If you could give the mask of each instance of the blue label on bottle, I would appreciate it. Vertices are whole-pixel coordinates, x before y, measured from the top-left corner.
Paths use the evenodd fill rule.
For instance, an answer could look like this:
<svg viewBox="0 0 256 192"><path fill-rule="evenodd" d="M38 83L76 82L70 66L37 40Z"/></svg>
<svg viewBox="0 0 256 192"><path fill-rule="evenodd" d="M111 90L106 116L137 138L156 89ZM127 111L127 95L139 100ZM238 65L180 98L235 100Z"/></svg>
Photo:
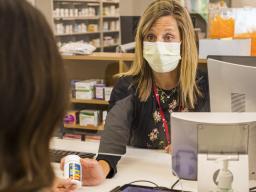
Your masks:
<svg viewBox="0 0 256 192"><path fill-rule="evenodd" d="M80 181L81 175L81 166L78 164L74 163L70 163L69 166L69 178L73 180L77 180Z"/></svg>

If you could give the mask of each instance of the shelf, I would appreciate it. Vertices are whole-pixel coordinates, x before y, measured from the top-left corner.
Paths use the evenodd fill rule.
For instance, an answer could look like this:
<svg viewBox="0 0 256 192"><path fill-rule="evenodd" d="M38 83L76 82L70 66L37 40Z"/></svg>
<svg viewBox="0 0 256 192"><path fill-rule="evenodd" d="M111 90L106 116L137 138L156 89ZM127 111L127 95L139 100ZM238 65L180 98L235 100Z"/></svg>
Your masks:
<svg viewBox="0 0 256 192"><path fill-rule="evenodd" d="M114 31L103 31L103 33L119 33L121 31L117 30L112 30Z"/></svg>
<svg viewBox="0 0 256 192"><path fill-rule="evenodd" d="M105 1L107 0L101 2L104 4L119 4L121 2L109 1Z"/></svg>
<svg viewBox="0 0 256 192"><path fill-rule="evenodd" d="M91 125L83 126L82 126L78 124L64 124L64 128L73 129L80 129L91 130L98 131L102 131L104 130L104 126L105 125L101 124L98 126Z"/></svg>
<svg viewBox="0 0 256 192"><path fill-rule="evenodd" d="M103 19L111 19L112 18L117 19L121 16L103 16Z"/></svg>
<svg viewBox="0 0 256 192"><path fill-rule="evenodd" d="M105 48L106 48L119 46L119 44L112 44L114 45L108 45L102 47Z"/></svg>
<svg viewBox="0 0 256 192"><path fill-rule="evenodd" d="M99 3L101 1L97 0L52 0L55 2L86 2L91 3L94 2L92 3L96 2Z"/></svg>
<svg viewBox="0 0 256 192"><path fill-rule="evenodd" d="M71 101L73 103L89 104L103 105L107 105L110 103L108 101L102 100L93 99L89 100L77 99L72 98Z"/></svg>
<svg viewBox="0 0 256 192"><path fill-rule="evenodd" d="M54 17L55 20L98 20L101 18L98 16L86 16L82 17Z"/></svg>
<svg viewBox="0 0 256 192"><path fill-rule="evenodd" d="M108 61L133 61L134 59L134 54L132 53L115 53L99 52L95 52L89 55L85 55L69 56L63 56L64 60L91 60Z"/></svg>
<svg viewBox="0 0 256 192"><path fill-rule="evenodd" d="M79 35L84 35L89 34L87 35L94 34L98 34L101 32L83 32L81 33L77 33L63 34L54 34L57 36L66 36Z"/></svg>
<svg viewBox="0 0 256 192"><path fill-rule="evenodd" d="M120 7L120 1L116 0L52 0L51 3L53 2L52 8L51 13L52 11L51 17L55 31L55 35L57 38L58 43L62 44L69 41L76 42L82 40L89 42L95 39L99 40L100 48L96 51L104 51L104 47L108 51L111 51L107 48L112 48L118 46L121 39L120 22L118 22L120 19L120 15L117 9L121 8ZM97 24L98 28L90 28L87 25L87 31L83 30L78 32L75 28L74 24L83 24ZM104 42L104 36L114 36L116 40L115 43L119 43L118 44L107 46L103 46ZM109 31L103 31L105 22L114 22L116 28L109 28ZM107 11L107 9L114 6L116 11L111 12L111 10ZM97 29L97 32L89 32L88 28L89 29ZM67 30L61 30L57 27L62 27L62 24L64 29L67 27ZM65 25L73 25L73 28ZM91 12L88 7L92 8ZM63 17L59 17L61 13ZM60 33L62 32L68 32L66 33Z"/></svg>

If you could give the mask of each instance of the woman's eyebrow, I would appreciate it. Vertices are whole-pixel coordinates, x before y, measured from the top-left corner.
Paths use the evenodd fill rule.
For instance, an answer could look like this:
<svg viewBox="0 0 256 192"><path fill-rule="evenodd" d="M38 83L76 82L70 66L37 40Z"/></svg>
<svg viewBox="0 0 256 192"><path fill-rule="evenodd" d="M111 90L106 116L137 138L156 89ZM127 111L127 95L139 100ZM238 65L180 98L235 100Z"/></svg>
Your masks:
<svg viewBox="0 0 256 192"><path fill-rule="evenodd" d="M155 33L154 29L150 29L147 34L153 33L154 34Z"/></svg>

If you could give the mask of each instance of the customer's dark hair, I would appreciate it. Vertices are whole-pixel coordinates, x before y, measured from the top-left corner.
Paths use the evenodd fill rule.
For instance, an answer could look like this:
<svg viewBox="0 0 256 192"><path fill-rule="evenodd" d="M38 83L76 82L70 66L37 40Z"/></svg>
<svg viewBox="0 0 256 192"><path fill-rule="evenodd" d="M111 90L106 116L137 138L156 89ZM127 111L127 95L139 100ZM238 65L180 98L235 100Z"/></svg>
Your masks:
<svg viewBox="0 0 256 192"><path fill-rule="evenodd" d="M55 129L60 123L66 109L67 97L67 87L65 74L62 60L57 48L53 33L48 25L46 20L38 10L24 0L0 0L0 26L1 30L0 39L0 122L0 191L13 192L26 191L36 191L52 186L55 177L50 163L49 150L49 142Z"/></svg>

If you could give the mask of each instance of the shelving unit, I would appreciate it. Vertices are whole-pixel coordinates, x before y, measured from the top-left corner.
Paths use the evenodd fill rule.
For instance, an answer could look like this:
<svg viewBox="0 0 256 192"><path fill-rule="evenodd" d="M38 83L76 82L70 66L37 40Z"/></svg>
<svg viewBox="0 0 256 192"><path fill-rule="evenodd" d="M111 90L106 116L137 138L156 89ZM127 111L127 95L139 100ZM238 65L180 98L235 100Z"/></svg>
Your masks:
<svg viewBox="0 0 256 192"><path fill-rule="evenodd" d="M96 127L96 126L91 125L83 126L77 124L73 125L75 124L64 124L64 128L69 129L80 129L89 130L96 131L100 131L104 130L104 125L102 124Z"/></svg>
<svg viewBox="0 0 256 192"><path fill-rule="evenodd" d="M54 17L54 20L98 20L99 18L100 17L94 16L90 16L92 17L87 16L89 17Z"/></svg>
<svg viewBox="0 0 256 192"><path fill-rule="evenodd" d="M52 0L52 18L54 27L55 35L57 36L58 44L61 45L69 42L82 41L87 42L93 45L97 48L97 51L106 52L115 52L115 48L121 43L120 25L119 0Z"/></svg>
<svg viewBox="0 0 256 192"><path fill-rule="evenodd" d="M83 35L96 34L101 32L82 32L80 33L71 33L67 34L69 33L65 34L56 34L59 36L68 36L79 35Z"/></svg>
<svg viewBox="0 0 256 192"><path fill-rule="evenodd" d="M94 52L93 54L87 55L63 56L65 67L67 70L68 80L79 79L93 79L97 78L104 79L108 85L114 85L113 75L122 72L126 70L126 62L131 63L134 59L134 54L130 53L114 53ZM81 134L84 140L85 136L94 135L100 135L104 128L103 122L96 126L89 125L87 126L82 126L78 124L64 124L61 130L62 136L67 133L72 134ZM110 102L104 100L92 99L87 100L83 99L76 99L71 97L70 102L70 110L73 111L73 110L78 111L85 109L91 109L95 110L106 111ZM107 80L111 78L111 82ZM111 68L111 71L108 70Z"/></svg>
<svg viewBox="0 0 256 192"><path fill-rule="evenodd" d="M107 52L115 50L115 47L119 45L120 45L121 42L120 37L121 39L120 28L120 15L119 10L120 4L119 6L119 1L115 0L102 0L102 29L103 35L102 33L103 45L102 43L103 48L102 51Z"/></svg>
<svg viewBox="0 0 256 192"><path fill-rule="evenodd" d="M108 105L109 103L108 101L95 99L88 100L80 99L76 99L72 98L70 101L72 102L70 103L77 103L84 104L88 104L103 105Z"/></svg>

